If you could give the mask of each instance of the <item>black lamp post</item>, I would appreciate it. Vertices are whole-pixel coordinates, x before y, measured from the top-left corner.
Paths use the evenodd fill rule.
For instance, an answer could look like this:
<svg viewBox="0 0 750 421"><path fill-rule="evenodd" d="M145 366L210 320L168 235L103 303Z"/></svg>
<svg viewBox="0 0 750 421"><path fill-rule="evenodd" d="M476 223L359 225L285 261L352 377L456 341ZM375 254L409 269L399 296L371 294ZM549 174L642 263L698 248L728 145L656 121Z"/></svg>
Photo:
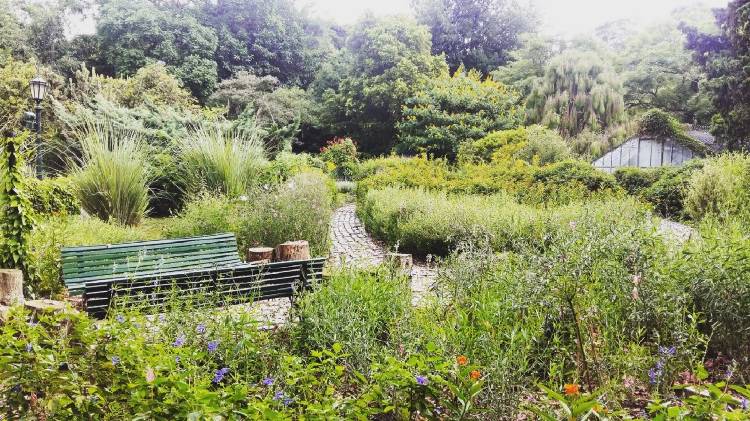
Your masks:
<svg viewBox="0 0 750 421"><path fill-rule="evenodd" d="M46 95L48 87L48 83L38 75L30 81L31 98L35 101L35 114L34 129L36 133L36 168L37 178L43 178L42 161L42 156L41 152L42 150L40 132L41 134L41 109L42 111L41 103Z"/></svg>

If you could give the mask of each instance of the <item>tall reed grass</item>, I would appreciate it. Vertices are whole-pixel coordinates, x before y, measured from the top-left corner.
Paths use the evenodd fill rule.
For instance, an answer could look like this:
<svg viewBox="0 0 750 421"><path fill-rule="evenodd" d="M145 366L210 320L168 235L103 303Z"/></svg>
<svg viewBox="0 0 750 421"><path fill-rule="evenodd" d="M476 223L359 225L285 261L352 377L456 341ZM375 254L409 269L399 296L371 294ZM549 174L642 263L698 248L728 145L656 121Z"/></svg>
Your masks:
<svg viewBox="0 0 750 421"><path fill-rule="evenodd" d="M221 193L231 197L237 197L245 194L252 185L258 180L262 170L268 163L262 137L262 132L258 130L232 130L219 125L197 127L181 142L180 147L183 183L190 193L197 193L203 190L207 190L213 193Z"/></svg>
<svg viewBox="0 0 750 421"><path fill-rule="evenodd" d="M126 225L137 225L142 219L147 209L149 198L149 184L151 175L146 158L146 144L141 135L137 132L119 127L107 121L101 122L86 122L74 130L75 138L79 142L81 155L75 159L73 174L73 178L81 205L85 211L106 221L113 220Z"/></svg>

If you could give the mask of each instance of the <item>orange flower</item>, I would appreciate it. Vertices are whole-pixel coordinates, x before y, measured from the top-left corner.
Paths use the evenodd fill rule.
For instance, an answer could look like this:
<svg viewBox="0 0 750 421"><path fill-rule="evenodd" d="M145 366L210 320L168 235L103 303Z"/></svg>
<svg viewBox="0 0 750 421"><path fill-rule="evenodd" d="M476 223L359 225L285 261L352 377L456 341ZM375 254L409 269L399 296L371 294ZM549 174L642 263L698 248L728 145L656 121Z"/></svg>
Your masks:
<svg viewBox="0 0 750 421"><path fill-rule="evenodd" d="M471 379L476 381L477 380L481 377L481 375L480 371L476 370L472 370L474 371L471 371L470 376Z"/></svg>
<svg viewBox="0 0 750 421"><path fill-rule="evenodd" d="M464 366L468 364L468 359L466 356L462 355L461 355L456 358L457 363L461 366Z"/></svg>
<svg viewBox="0 0 750 421"><path fill-rule="evenodd" d="M565 384L564 387L564 391L565 395L570 396L579 394L579 385L577 384Z"/></svg>

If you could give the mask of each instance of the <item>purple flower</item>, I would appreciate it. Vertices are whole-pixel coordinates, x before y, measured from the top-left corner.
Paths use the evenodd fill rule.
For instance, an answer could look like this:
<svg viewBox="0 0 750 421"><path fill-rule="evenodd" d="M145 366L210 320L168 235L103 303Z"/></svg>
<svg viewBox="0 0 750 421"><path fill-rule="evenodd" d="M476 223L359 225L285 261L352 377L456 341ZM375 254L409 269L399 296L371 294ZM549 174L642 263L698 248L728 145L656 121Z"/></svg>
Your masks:
<svg viewBox="0 0 750 421"><path fill-rule="evenodd" d="M743 410L747 410L750 408L750 404L748 401L748 399L743 397L740 401L740 408Z"/></svg>
<svg viewBox="0 0 750 421"><path fill-rule="evenodd" d="M676 353L676 348L675 346L667 347L659 346L659 352L662 356L671 357L675 355Z"/></svg>
<svg viewBox="0 0 750 421"><path fill-rule="evenodd" d="M206 329L206 327L205 325L201 323L202 324L198 324L196 328L196 332L199 334L201 334L205 333Z"/></svg>
<svg viewBox="0 0 750 421"><path fill-rule="evenodd" d="M276 392L275 393L273 399L276 400L280 400L284 398L284 392L280 390Z"/></svg>
<svg viewBox="0 0 750 421"><path fill-rule="evenodd" d="M183 334L179 334L181 335L178 335L173 344L174 347L180 347L184 345L186 340L186 336Z"/></svg>
<svg viewBox="0 0 750 421"><path fill-rule="evenodd" d="M660 360L657 361L656 366L655 366L657 371L662 371L662 370L664 367L664 361L660 359Z"/></svg>
<svg viewBox="0 0 750 421"><path fill-rule="evenodd" d="M125 318L122 314L118 314L115 319L116 319L116 321L120 323L124 323L126 319Z"/></svg>
<svg viewBox="0 0 750 421"><path fill-rule="evenodd" d="M288 397L283 400L283 405L288 406L293 402L293 399Z"/></svg>
<svg viewBox="0 0 750 421"><path fill-rule="evenodd" d="M212 381L215 385L221 382L226 374L229 372L229 368L224 367L216 371L214 377Z"/></svg>
<svg viewBox="0 0 750 421"><path fill-rule="evenodd" d="M175 362L178 363L180 363L180 356L176 356L175 358Z"/></svg>
<svg viewBox="0 0 750 421"><path fill-rule="evenodd" d="M428 384L428 380L425 376L417 375L415 378L417 384L423 386Z"/></svg>
<svg viewBox="0 0 750 421"><path fill-rule="evenodd" d="M120 357L116 356L112 356L114 357L111 357L111 361L113 365L116 365L120 363L121 361Z"/></svg>
<svg viewBox="0 0 750 421"><path fill-rule="evenodd" d="M262 384L266 386L270 386L274 384L274 379L270 377L266 377L268 378L263 379Z"/></svg>
<svg viewBox="0 0 750 421"><path fill-rule="evenodd" d="M648 373L649 379L651 384L656 384L661 376L662 375L662 371L656 368L651 368Z"/></svg>
<svg viewBox="0 0 750 421"><path fill-rule="evenodd" d="M730 379L733 375L733 369L732 367L728 367L726 373L725 372L726 379Z"/></svg>
<svg viewBox="0 0 750 421"><path fill-rule="evenodd" d="M218 347L218 341L214 340L213 340L207 343L209 344L207 346L209 353L213 353L217 351Z"/></svg>
<svg viewBox="0 0 750 421"><path fill-rule="evenodd" d="M31 343L27 343L25 347L27 352L32 352L33 348L33 345Z"/></svg>
<svg viewBox="0 0 750 421"><path fill-rule="evenodd" d="M166 319L166 318L164 314L160 314L158 317L158 319L160 322L164 322Z"/></svg>

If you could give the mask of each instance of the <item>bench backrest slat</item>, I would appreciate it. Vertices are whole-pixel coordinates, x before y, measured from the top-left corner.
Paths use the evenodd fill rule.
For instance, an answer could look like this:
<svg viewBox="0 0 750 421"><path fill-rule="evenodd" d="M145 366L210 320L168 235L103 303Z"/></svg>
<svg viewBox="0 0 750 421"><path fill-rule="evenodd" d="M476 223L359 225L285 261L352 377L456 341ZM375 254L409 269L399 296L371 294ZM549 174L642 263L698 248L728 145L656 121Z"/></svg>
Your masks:
<svg viewBox="0 0 750 421"><path fill-rule="evenodd" d="M228 233L206 236L126 243L111 245L102 245L78 247L66 247L62 249L62 269L64 282L73 293L82 289L84 284L94 281L137 278L147 274L154 274L239 265L241 261L237 252L237 243L234 234Z"/></svg>

